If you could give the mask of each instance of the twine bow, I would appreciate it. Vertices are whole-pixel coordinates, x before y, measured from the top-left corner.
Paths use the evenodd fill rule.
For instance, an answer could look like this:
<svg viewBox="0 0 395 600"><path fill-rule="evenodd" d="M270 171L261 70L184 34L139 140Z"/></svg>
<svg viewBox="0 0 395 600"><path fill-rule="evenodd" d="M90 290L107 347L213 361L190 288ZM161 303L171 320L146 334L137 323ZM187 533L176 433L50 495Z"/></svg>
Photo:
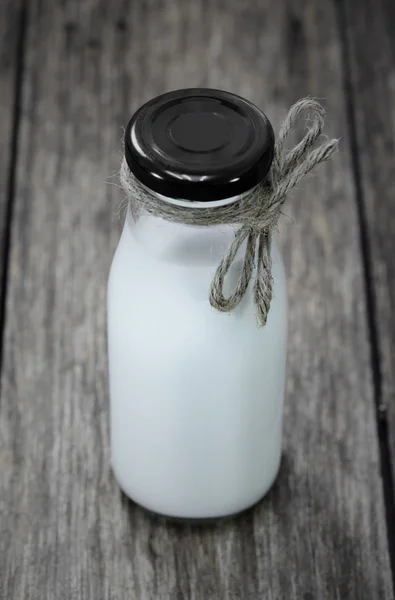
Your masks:
<svg viewBox="0 0 395 600"><path fill-rule="evenodd" d="M210 294L210 304L218 310L226 312L232 311L239 303L244 295L251 280L254 269L256 266L256 276L253 289L253 294L258 324L264 326L267 320L273 293L271 250L271 233L276 226L288 191L293 188L319 164L330 158L338 148L338 140L334 139L327 141L313 150L313 148L323 129L325 117L325 111L319 103L310 98L300 100L292 106L281 128L275 147L274 159L267 182L262 182L253 192L254 200L261 210L236 231L235 238L219 265L211 285ZM242 270L234 291L229 297L225 298L223 290L225 278L241 246L246 239L247 241ZM284 150L285 143L300 115L308 110L307 125L307 132L301 141L292 149L288 151Z"/></svg>
<svg viewBox="0 0 395 600"><path fill-rule="evenodd" d="M311 172L316 166L329 159L338 149L338 140L334 139L325 142L314 148L324 126L325 112L322 106L315 100L306 98L300 100L292 106L281 128L275 148L272 166L268 177L238 202L218 207L189 208L164 202L153 192L144 187L131 173L124 159L120 175L122 186L126 192L130 202L139 206L142 210L159 217L175 222L198 225L237 224L241 225L235 232L234 239L218 266L211 285L209 299L212 306L222 312L231 312L240 303L246 292L255 271L255 279L253 285L253 297L259 326L264 326L267 320L273 293L271 250L272 230L276 228L287 193ZM225 278L241 247L246 242L245 254L240 275L233 292L227 298L224 294L224 286ZM285 143L298 119L303 112L307 112L307 132L299 143L289 151L285 150Z"/></svg>

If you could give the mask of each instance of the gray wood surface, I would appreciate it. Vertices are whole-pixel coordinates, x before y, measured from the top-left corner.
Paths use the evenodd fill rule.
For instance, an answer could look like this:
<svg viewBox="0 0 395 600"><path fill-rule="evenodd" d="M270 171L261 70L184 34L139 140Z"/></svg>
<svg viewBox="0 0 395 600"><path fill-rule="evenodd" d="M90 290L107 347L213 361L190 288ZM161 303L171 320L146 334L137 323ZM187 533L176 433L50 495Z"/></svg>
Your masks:
<svg viewBox="0 0 395 600"><path fill-rule="evenodd" d="M352 2L346 2L345 21L351 75L350 79L353 96L353 106L358 157L357 166L361 182L360 196L363 203L368 241L367 247L375 302L372 308L374 324L378 334L378 363L377 368L378 400L381 406L383 421L388 414L390 449L392 457L393 477L395 482L395 319L394 315L395 297L395 179L394 175L395 153L395 52L394 40L395 20L395 4L389 0L366 0L364 11L354 11Z"/></svg>
<svg viewBox="0 0 395 600"><path fill-rule="evenodd" d="M21 21L21 1L3 0L0 3L0 300L2 290L3 270L6 240L7 240L6 229L8 206L12 180L10 182L13 154L15 152L13 136L13 130L16 101L16 85L18 78L18 69L19 65L18 56ZM0 307L0 323L2 320L2 311Z"/></svg>
<svg viewBox="0 0 395 600"><path fill-rule="evenodd" d="M125 600L297 599L302 600L393 600L379 456L359 226L345 108L339 27L333 2L239 1L154 0L129 2L33 0L29 5L15 203L9 271L0 418L0 598L20 600ZM120 494L109 469L107 366L105 326L106 277L121 228L116 213L123 194L111 183L120 163L122 127L138 104L164 90L202 84L238 92L260 104L277 128L289 105L305 93L326 98L329 134L342 136L342 152L288 201L287 215L281 223L281 240L289 278L290 318L289 362L283 463L279 478L269 495L256 509L234 521L197 529L156 522Z"/></svg>

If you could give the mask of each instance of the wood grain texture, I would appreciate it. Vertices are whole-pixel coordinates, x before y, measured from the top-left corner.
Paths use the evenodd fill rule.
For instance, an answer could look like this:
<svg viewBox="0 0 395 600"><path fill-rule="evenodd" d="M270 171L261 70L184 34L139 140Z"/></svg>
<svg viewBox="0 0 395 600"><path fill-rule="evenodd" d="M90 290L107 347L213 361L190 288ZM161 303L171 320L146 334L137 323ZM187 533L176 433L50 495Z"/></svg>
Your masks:
<svg viewBox="0 0 395 600"><path fill-rule="evenodd" d="M18 43L20 35L21 19L21 1L3 0L0 4L0 278L2 277L6 238L7 204L9 200L10 186L10 175L12 166L14 113L16 100L15 95L16 91L15 86L18 75L18 49ZM2 283L0 279L0 298L2 293ZM0 322L2 317L0 313Z"/></svg>
<svg viewBox="0 0 395 600"><path fill-rule="evenodd" d="M394 41L395 5L389 0L366 0L363 10L354 11L352 1L345 2L346 36L350 65L355 123L355 133L359 159L357 166L361 182L361 201L364 207L369 246L369 255L375 303L373 307L378 334L380 360L378 377L379 399L382 409L388 411L390 448L392 456L393 478L395 482L395 319L394 315L395 297L395 182L394 174L395 154L395 49Z"/></svg>
<svg viewBox="0 0 395 600"><path fill-rule="evenodd" d="M268 497L254 510L232 522L196 529L156 522L120 494L109 469L107 366L105 326L106 277L120 230L116 213L122 196L111 177L120 166L122 127L137 106L157 93L183 86L209 85L243 94L262 106L277 128L289 104L306 93L325 97L330 136L346 131L339 38L331 2L206 0L111 2L101 0L52 2L45 0L30 3L15 213L13 225L0 420L1 467L0 598L20 600L159 600L258 600L334 600L391 600L392 593L379 465L359 237L348 141L344 138L340 155L290 199L281 227L281 240L289 276L290 318L289 366L283 463L279 479Z"/></svg>

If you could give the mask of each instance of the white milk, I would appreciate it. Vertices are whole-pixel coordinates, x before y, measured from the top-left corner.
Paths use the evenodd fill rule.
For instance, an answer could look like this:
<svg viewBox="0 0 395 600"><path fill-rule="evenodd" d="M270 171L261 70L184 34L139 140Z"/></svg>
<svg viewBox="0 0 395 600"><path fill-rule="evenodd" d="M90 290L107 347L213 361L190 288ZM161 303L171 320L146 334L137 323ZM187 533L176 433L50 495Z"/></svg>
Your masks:
<svg viewBox="0 0 395 600"><path fill-rule="evenodd" d="M280 463L283 403L286 360L287 311L285 279L283 265L276 244L272 247L274 295L266 326L258 329L250 289L233 313L219 313L209 304L208 295L211 281L219 262L232 239L234 230L231 226L201 227L175 224L145 215L135 222L129 213L111 268L108 292L108 330L110 373L112 465L120 486L129 497L146 508L164 515L188 519L220 517L236 513L252 505L265 495L275 479ZM244 246L229 273L227 285L233 286L237 278L243 256Z"/></svg>

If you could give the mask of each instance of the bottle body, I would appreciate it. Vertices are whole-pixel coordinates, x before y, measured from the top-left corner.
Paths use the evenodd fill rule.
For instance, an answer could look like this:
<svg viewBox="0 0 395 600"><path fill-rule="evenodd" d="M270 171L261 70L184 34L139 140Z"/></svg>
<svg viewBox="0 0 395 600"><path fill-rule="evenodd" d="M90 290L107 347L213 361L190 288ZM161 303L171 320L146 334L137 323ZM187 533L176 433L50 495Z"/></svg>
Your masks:
<svg viewBox="0 0 395 600"><path fill-rule="evenodd" d="M175 224L146 215L134 219L129 212L111 268L108 291L108 329L110 380L111 448L113 471L123 491L139 504L154 512L177 518L203 519L227 516L244 510L264 496L274 481L280 464L282 423L286 361L287 315L286 283L281 257L274 242L272 246L274 295L266 326L258 329L250 289L233 313L220 313L211 307L208 299L210 284L218 264L232 240L234 232L233 226L203 227ZM244 248L241 249L227 277L226 285L232 289L240 271Z"/></svg>

